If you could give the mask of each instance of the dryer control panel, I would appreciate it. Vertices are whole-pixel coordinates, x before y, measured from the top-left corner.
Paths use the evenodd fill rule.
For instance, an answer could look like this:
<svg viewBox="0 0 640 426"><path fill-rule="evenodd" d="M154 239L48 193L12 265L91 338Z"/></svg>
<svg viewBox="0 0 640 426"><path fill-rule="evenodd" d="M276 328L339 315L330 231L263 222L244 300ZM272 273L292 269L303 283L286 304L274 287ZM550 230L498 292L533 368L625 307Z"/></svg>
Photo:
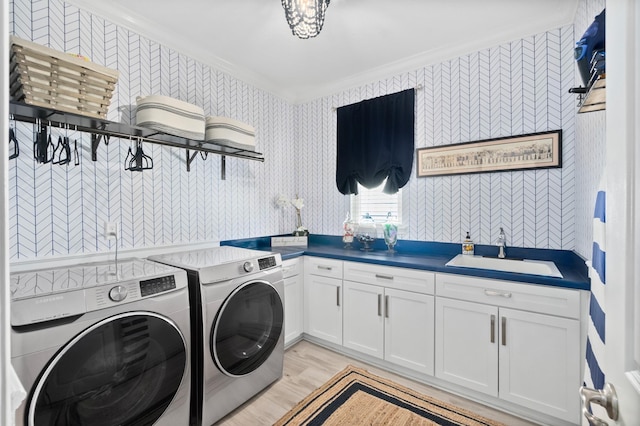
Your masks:
<svg viewBox="0 0 640 426"><path fill-rule="evenodd" d="M259 269L263 270L275 267L277 264L275 257L276 256L268 256L270 257L260 258L258 259Z"/></svg>
<svg viewBox="0 0 640 426"><path fill-rule="evenodd" d="M148 296L166 291L176 289L175 275L170 275L166 276L145 280L140 281L140 292L142 297Z"/></svg>

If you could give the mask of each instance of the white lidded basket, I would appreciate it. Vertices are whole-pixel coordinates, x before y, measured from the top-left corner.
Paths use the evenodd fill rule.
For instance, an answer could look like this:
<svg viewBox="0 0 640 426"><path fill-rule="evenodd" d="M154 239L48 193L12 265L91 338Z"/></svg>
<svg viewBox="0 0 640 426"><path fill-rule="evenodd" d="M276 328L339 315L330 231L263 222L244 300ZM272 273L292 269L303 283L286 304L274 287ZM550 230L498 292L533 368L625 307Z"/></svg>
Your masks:
<svg viewBox="0 0 640 426"><path fill-rule="evenodd" d="M137 97L136 120L137 125L153 129L165 133L189 139L202 141L204 139L205 131L205 124L204 111L202 108L180 100L165 96L157 95L142 97Z"/></svg>
<svg viewBox="0 0 640 426"><path fill-rule="evenodd" d="M211 143L247 151L255 151L255 128L250 125L234 119L226 117L218 117L208 116L206 119L206 125L205 140Z"/></svg>
<svg viewBox="0 0 640 426"><path fill-rule="evenodd" d="M10 84L10 94L13 100L24 102L28 104L102 119L106 118L112 95L119 76L119 71L96 64L73 55L55 50L11 35Z"/></svg>

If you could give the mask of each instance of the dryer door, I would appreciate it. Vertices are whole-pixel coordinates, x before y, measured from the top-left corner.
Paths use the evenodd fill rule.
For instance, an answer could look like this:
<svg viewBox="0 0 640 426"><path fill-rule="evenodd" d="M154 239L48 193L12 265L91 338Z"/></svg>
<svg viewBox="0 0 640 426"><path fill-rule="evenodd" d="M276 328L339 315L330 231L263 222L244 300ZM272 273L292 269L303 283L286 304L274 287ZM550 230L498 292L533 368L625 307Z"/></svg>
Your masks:
<svg viewBox="0 0 640 426"><path fill-rule="evenodd" d="M211 328L210 347L211 354L218 368L224 373L233 377L239 377L250 373L259 367L265 362L276 347L283 329L284 310L282 301L276 289L269 283L265 281L253 281L244 284L235 289L227 298L222 305Z"/></svg>
<svg viewBox="0 0 640 426"><path fill-rule="evenodd" d="M172 321L158 314L140 311L121 314L107 318L85 330L63 347L49 363L37 381L27 409L27 420L29 426L74 425L106 426L121 425L151 425L158 419L169 405L180 386L186 368L187 352L184 336Z"/></svg>

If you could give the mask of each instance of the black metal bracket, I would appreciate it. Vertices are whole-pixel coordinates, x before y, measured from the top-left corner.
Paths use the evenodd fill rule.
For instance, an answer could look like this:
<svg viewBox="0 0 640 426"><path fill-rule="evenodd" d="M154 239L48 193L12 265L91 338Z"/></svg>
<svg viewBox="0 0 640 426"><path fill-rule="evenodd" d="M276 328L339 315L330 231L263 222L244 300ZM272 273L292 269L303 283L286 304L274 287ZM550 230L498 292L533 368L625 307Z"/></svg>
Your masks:
<svg viewBox="0 0 640 426"><path fill-rule="evenodd" d="M104 141L105 145L109 145L110 136L108 135L96 134L92 133L91 136L91 149L92 161L97 161L97 150L102 139L104 138Z"/></svg>
<svg viewBox="0 0 640 426"><path fill-rule="evenodd" d="M198 153L198 151L196 151L191 155L189 149L186 149L186 162L187 172L190 172L191 170L191 164L194 160Z"/></svg>
<svg viewBox="0 0 640 426"><path fill-rule="evenodd" d="M102 135L91 134L91 157L92 161L97 161L97 150L101 140L102 136Z"/></svg>

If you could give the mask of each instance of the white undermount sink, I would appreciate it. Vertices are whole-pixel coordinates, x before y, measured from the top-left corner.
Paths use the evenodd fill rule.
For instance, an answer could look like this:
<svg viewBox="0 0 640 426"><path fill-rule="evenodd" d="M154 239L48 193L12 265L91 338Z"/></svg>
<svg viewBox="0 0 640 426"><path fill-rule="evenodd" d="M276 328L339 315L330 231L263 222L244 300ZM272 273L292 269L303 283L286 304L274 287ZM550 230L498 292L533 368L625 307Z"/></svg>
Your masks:
<svg viewBox="0 0 640 426"><path fill-rule="evenodd" d="M554 262L549 261L526 259L500 259L496 257L489 257L459 254L444 265L447 266L470 268L528 274L545 276L562 278L563 277Z"/></svg>

